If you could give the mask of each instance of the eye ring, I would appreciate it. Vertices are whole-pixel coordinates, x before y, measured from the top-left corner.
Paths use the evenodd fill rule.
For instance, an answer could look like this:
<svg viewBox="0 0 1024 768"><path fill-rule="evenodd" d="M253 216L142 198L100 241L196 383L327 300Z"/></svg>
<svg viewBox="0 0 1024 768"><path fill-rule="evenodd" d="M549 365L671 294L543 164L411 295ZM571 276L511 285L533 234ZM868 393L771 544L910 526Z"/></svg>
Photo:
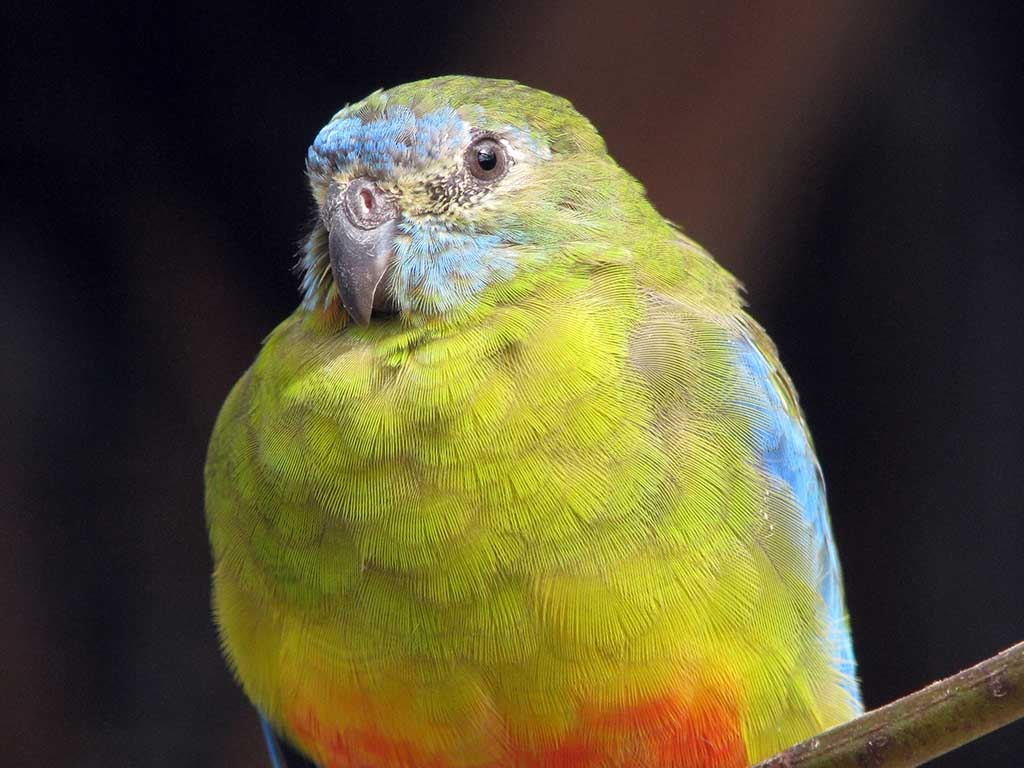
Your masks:
<svg viewBox="0 0 1024 768"><path fill-rule="evenodd" d="M467 148L464 159L465 166L471 175L480 181L491 183L503 176L507 170L508 164L508 158L505 148L497 138L491 135L483 135L474 140Z"/></svg>

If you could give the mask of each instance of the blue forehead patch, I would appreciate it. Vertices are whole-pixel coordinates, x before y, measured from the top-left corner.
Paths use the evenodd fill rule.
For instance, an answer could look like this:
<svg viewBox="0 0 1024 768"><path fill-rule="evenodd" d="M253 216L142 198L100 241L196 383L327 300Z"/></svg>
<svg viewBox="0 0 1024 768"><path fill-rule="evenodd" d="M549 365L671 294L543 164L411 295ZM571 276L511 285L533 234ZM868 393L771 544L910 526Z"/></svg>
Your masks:
<svg viewBox="0 0 1024 768"><path fill-rule="evenodd" d="M445 107L419 115L405 105L386 106L377 117L367 122L356 116L342 116L350 111L345 110L323 128L314 140L307 153L307 171L313 175L326 176L334 172L350 170L356 173L385 174L400 166L421 166L456 153L468 141L469 127L451 107Z"/></svg>

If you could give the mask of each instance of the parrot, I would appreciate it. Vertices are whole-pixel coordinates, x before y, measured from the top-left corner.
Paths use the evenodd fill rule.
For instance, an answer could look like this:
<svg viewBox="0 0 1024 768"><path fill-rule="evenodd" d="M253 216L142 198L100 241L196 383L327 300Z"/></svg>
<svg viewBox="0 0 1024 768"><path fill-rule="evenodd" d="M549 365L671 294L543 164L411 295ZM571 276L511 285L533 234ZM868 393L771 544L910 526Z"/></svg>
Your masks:
<svg viewBox="0 0 1024 768"><path fill-rule="evenodd" d="M215 422L205 465L205 512L213 562L212 611L227 664L261 719L273 763L338 768L741 768L858 715L862 707L840 569L819 462L794 388L766 331L748 314L739 281L655 208L638 182L611 157L599 132L567 100L510 80L443 76L377 91L337 112L316 136L304 160L315 213L296 265L300 286L296 310L266 337L254 362L232 388Z"/></svg>

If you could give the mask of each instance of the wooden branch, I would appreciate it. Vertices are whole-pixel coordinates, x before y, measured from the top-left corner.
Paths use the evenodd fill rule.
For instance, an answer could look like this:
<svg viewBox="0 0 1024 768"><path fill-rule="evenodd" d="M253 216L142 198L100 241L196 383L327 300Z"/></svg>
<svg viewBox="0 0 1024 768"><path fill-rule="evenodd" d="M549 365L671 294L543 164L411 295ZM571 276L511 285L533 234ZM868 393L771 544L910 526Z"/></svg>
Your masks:
<svg viewBox="0 0 1024 768"><path fill-rule="evenodd" d="M966 670L801 743L759 764L753 768L913 768L1024 716L1024 641Z"/></svg>

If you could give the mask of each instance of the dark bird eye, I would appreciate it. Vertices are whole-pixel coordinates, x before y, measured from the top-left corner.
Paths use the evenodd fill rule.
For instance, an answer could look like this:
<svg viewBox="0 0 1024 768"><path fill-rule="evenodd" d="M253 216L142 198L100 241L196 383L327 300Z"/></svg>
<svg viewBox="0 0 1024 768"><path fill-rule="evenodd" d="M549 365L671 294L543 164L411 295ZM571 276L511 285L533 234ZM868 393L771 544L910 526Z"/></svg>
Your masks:
<svg viewBox="0 0 1024 768"><path fill-rule="evenodd" d="M504 148L499 141L491 137L481 137L472 143L466 152L465 163L470 173L476 178L482 181L494 181L505 173L507 163L507 159Z"/></svg>

